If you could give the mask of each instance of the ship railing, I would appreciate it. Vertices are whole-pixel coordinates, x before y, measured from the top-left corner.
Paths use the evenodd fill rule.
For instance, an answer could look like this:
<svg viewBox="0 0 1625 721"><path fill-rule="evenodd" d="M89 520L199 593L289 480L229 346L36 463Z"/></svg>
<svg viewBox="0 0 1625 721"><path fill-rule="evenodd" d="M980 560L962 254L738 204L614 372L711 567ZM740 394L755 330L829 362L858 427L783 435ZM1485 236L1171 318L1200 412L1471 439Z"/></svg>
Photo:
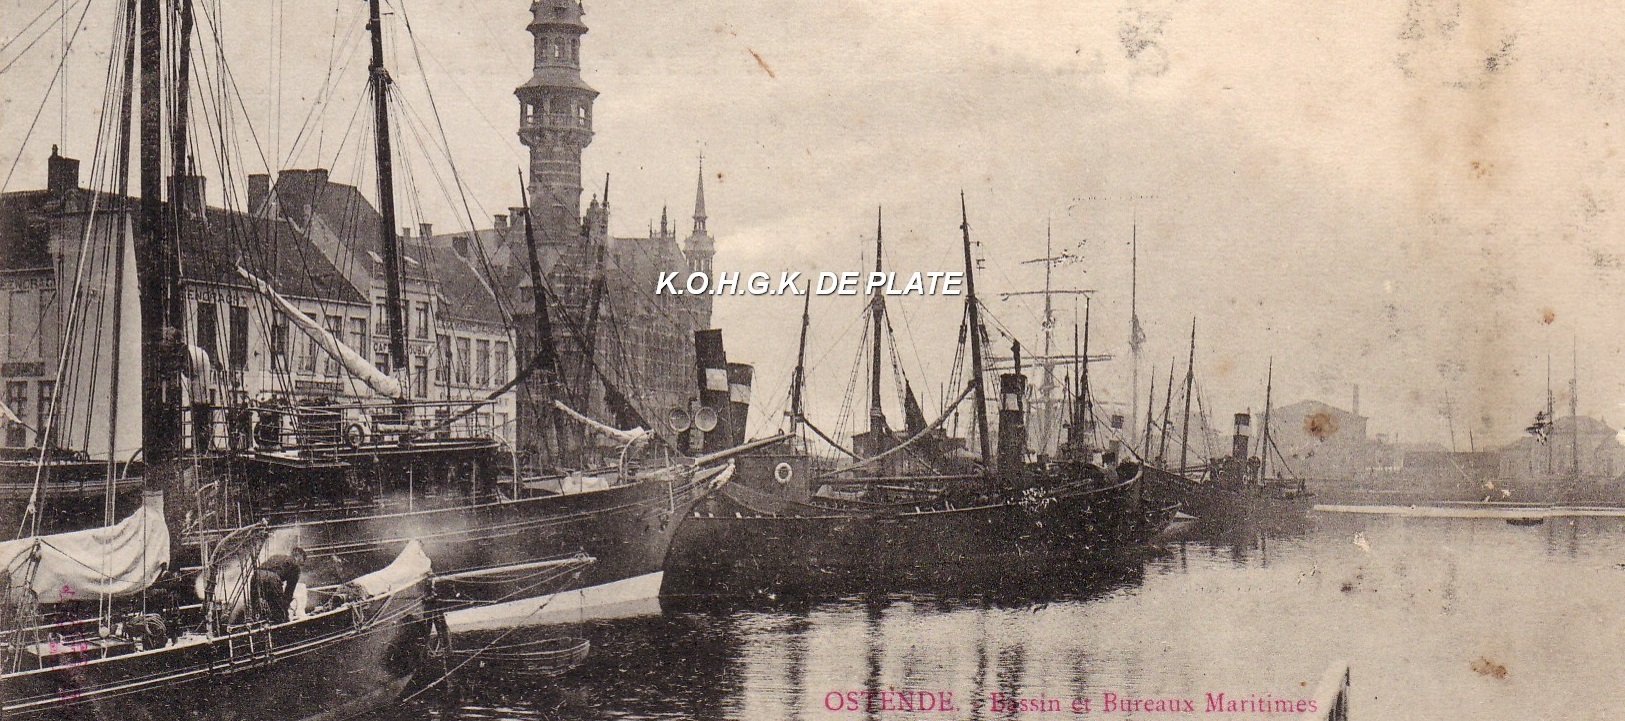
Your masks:
<svg viewBox="0 0 1625 721"><path fill-rule="evenodd" d="M242 454L262 454L303 461L335 460L345 452L359 449L416 444L491 442L499 440L493 412L494 401L415 401L400 403L360 403L295 406L251 403L227 406L196 405L183 409L187 449L198 455ZM473 405L474 412L462 414Z"/></svg>

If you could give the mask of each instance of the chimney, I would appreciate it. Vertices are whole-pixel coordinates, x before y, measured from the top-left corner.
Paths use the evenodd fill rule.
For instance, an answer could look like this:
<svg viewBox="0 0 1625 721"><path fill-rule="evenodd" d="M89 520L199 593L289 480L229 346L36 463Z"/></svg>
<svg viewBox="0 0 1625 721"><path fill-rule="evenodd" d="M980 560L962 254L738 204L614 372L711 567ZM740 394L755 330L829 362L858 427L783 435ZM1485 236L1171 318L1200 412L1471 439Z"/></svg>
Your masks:
<svg viewBox="0 0 1625 721"><path fill-rule="evenodd" d="M269 198L270 192L270 176L266 174L250 174L247 179L247 210L250 215L257 215L265 211L264 207Z"/></svg>
<svg viewBox="0 0 1625 721"><path fill-rule="evenodd" d="M432 237L432 223L419 223L419 234L422 239L426 241Z"/></svg>
<svg viewBox="0 0 1625 721"><path fill-rule="evenodd" d="M508 225L508 220L509 216L505 214L495 214L493 218L493 227L497 230L506 230Z"/></svg>
<svg viewBox="0 0 1625 721"><path fill-rule="evenodd" d="M57 146L53 144L51 154L48 159L48 172L47 187L50 192L60 194L71 192L78 187L80 161L59 155Z"/></svg>
<svg viewBox="0 0 1625 721"><path fill-rule="evenodd" d="M400 235L402 239L412 239L412 228L409 226L403 226L401 229L401 233Z"/></svg>
<svg viewBox="0 0 1625 721"><path fill-rule="evenodd" d="M508 215L515 227L523 227L526 210L523 206L517 207L508 207L509 215Z"/></svg>

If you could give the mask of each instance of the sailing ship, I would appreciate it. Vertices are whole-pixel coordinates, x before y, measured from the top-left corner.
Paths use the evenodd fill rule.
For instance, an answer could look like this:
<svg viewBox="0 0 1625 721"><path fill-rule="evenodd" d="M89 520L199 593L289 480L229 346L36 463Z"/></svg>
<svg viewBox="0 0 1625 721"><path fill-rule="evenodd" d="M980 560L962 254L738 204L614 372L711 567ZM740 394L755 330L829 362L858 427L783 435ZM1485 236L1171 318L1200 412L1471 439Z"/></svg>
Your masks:
<svg viewBox="0 0 1625 721"><path fill-rule="evenodd" d="M385 64L380 4L371 2L367 25L372 45L369 75L379 216L376 253L386 292L377 323L388 335L388 350L371 359L272 284L300 274L275 272L283 264L299 262L303 229L267 218L203 207L200 177L191 175L182 144L170 153L177 161L171 195L179 244L190 265L214 268L209 287L230 289L241 304L256 302L275 355L290 333L301 333L377 400L345 403L300 400L288 392L253 398L231 387L211 388L209 382L234 372L216 367L219 354L198 323L179 320L200 310L177 299L164 326L157 318L138 318L144 332L166 328L183 342L167 345L189 381L171 387L177 428L163 431L189 469L183 481L201 500L178 512L177 549L185 566L202 566L201 550L244 526L263 521L279 547L298 546L310 553L306 572L332 583L386 566L415 538L439 571L438 587L455 623L495 623L507 616L533 622L649 608L659 592L663 559L677 525L698 498L728 478L731 450L707 445L703 450L673 447L633 408L628 423L605 424L576 409L553 352L549 319L565 327L609 396L626 398L590 347L591 328L562 304L534 261L529 279L537 309L537 353L507 382L481 399L428 401L415 392L409 354L402 284L406 255L397 236L389 103L392 82ZM124 460L109 446L106 461L43 450L16 461L15 505L48 514L54 526L83 527L106 515L106 508L129 506L153 460ZM603 453L559 453L547 475L525 475L516 468L490 424L490 405L537 374L545 379L547 422L575 441L560 450L608 447ZM228 248L282 248L291 252L235 253ZM527 245L535 251L528 206L524 210ZM551 22L552 7L536 6L538 22ZM185 102L176 103L177 126L184 126ZM344 279L317 277L309 282L341 284ZM172 268L171 283L187 277ZM183 46L177 63L191 57Z"/></svg>
<svg viewBox="0 0 1625 721"><path fill-rule="evenodd" d="M1014 372L1000 375L997 456L988 424L981 307L977 299L968 218L962 199L962 237L967 292L960 338L969 340L969 374L963 390L936 421L927 423L908 385L904 389L906 435L892 432L879 405L884 301L878 295L870 304L870 424L848 450L808 420L803 400L808 309L804 303L800 348L791 384L790 416L792 441L738 458L736 479L702 503L684 523L667 562L668 577L686 582L672 594L736 594L819 593L843 584L977 588L983 581L1038 568L1097 569L1121 558L1118 551L1139 546L1172 518L1172 505L1151 511L1140 497L1140 464L1072 458L1031 462L1027 459L1025 382L1016 345ZM943 431L943 424L970 398L979 454ZM849 458L833 468L810 453L807 431L840 450ZM881 267L884 246L877 224L877 269Z"/></svg>
<svg viewBox="0 0 1625 721"><path fill-rule="evenodd" d="M1262 431L1255 452L1251 433L1252 413L1234 413L1230 453L1212 458L1196 467L1187 467L1185 456L1189 433L1182 430L1180 472L1162 471L1155 476L1159 493L1179 498L1184 513L1194 516L1199 532L1209 532L1261 526L1278 530L1288 530L1304 520L1314 497L1303 480L1281 473L1287 464L1270 434L1270 416L1273 405L1273 361L1267 377ZM1189 423L1189 399L1194 392L1193 373L1188 369L1185 391L1186 400L1185 423ZM1194 360L1195 333L1193 324L1191 361ZM1272 457L1276 460L1274 477L1270 475ZM1148 446L1151 435L1148 426L1146 438Z"/></svg>
<svg viewBox="0 0 1625 721"><path fill-rule="evenodd" d="M0 717L23 719L200 717L215 718L335 718L363 712L392 701L429 663L445 636L430 581L431 563L419 544L407 542L390 564L340 585L309 589L304 601L277 608L281 595L266 596L255 584L270 535L264 523L239 528L199 547L201 567L186 567L172 551L172 541L189 522L175 507L203 506L197 467L189 464L181 446L179 314L179 233L173 206L161 201L161 117L163 64L166 6L158 0L144 0L123 8L124 69L112 91L125 99L118 117L122 168L127 164L137 57L140 70L140 205L120 202L113 214L133 223L136 279L139 286L142 444L144 467L140 507L119 522L61 533L40 533L43 475L36 474L20 537L0 544ZM180 4L176 36L187 37L192 23L190 3ZM183 138L187 127L183 112L171 132ZM110 482L105 491L110 510L117 484ZM113 388L124 368L112 363ZM115 347L123 329L111 329Z"/></svg>

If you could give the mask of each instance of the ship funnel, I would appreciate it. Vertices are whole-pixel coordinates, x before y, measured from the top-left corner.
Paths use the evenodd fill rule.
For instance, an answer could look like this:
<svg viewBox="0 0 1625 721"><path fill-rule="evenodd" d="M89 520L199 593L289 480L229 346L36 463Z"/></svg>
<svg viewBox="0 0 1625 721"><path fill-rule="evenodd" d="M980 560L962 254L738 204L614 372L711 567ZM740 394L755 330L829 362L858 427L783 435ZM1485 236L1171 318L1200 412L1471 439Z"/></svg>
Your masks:
<svg viewBox="0 0 1625 721"><path fill-rule="evenodd" d="M1010 479L1016 478L1025 462L1026 444L1025 413L1024 401L1026 388L1026 376L1016 373L1007 373L1000 376L1000 395L997 456L1000 474Z"/></svg>
<svg viewBox="0 0 1625 721"><path fill-rule="evenodd" d="M1251 418L1249 413L1236 413L1234 417L1234 428L1232 455L1238 459L1246 459L1250 451L1250 436Z"/></svg>

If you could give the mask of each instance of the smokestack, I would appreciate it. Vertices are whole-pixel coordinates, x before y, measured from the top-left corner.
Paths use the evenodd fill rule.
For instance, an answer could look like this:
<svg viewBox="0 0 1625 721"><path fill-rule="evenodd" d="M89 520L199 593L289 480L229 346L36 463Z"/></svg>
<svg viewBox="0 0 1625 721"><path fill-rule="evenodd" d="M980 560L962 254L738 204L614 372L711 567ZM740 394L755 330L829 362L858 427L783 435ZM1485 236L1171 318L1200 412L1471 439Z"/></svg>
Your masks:
<svg viewBox="0 0 1625 721"><path fill-rule="evenodd" d="M59 155L57 146L53 145L48 161L47 189L54 194L64 194L77 189L79 180L79 172L80 160Z"/></svg>
<svg viewBox="0 0 1625 721"><path fill-rule="evenodd" d="M1026 441L1024 400L1026 385L1025 375L1013 373L1000 374L1000 400L997 439L997 459L999 473L1008 480L1014 480L1020 472L1025 461Z"/></svg>
<svg viewBox="0 0 1625 721"><path fill-rule="evenodd" d="M1352 406L1351 411L1353 415L1358 416L1360 415L1360 389L1358 384L1354 384L1352 391Z"/></svg>
<svg viewBox="0 0 1625 721"><path fill-rule="evenodd" d="M711 410L718 415L718 425L710 431L696 426L696 430L704 433L702 451L708 453L728 448L728 433L725 427L730 401L730 387L726 356L721 329L695 331L695 355L700 406Z"/></svg>
<svg viewBox="0 0 1625 721"><path fill-rule="evenodd" d="M266 174L250 174L247 179L247 211L252 215L260 215L265 209L264 207L269 198L270 192L270 176Z"/></svg>
<svg viewBox="0 0 1625 721"><path fill-rule="evenodd" d="M730 411L729 415L730 445L736 446L741 444L746 440L748 417L753 376L753 365L739 363L727 363L729 386Z"/></svg>
<svg viewBox="0 0 1625 721"><path fill-rule="evenodd" d="M430 239L433 235L431 223L419 223L419 232L420 238L426 241Z"/></svg>
<svg viewBox="0 0 1625 721"><path fill-rule="evenodd" d="M1236 413L1234 417L1234 429L1232 452L1234 458L1244 460L1248 457L1250 450L1250 413Z"/></svg>

